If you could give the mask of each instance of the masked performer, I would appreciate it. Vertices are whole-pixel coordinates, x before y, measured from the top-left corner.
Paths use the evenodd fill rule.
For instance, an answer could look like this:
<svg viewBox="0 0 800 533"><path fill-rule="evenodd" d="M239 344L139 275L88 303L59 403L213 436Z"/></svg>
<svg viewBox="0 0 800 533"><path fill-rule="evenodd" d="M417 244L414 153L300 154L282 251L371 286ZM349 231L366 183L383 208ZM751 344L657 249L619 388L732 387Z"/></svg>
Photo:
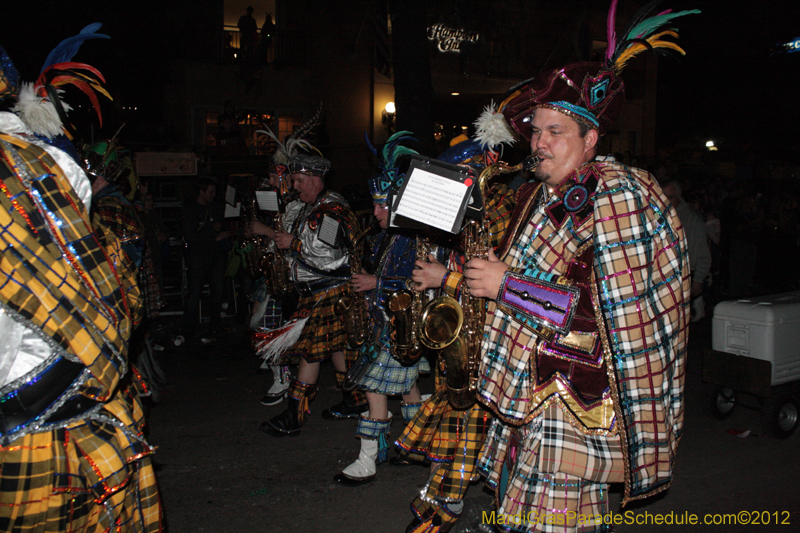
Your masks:
<svg viewBox="0 0 800 533"><path fill-rule="evenodd" d="M299 200L305 205L293 224L292 232L276 231L274 241L280 250L289 250L292 280L300 294L297 317L286 327L286 331L271 342L287 344L291 347L283 351L284 357L299 356L298 378L292 380L288 393L288 407L284 412L262 424L260 429L273 436L298 435L306 417L310 412L309 405L315 394L321 362L330 358L338 375L343 379L347 369L344 353L346 338L343 324L334 311L335 304L344 296L347 283L351 276L349 248L359 231L358 221L342 196L325 188L325 175L330 168L330 162L322 157L299 154L292 157L290 165L293 186L299 193ZM363 398L359 398L360 402L352 406L352 412L364 412L367 407Z"/></svg>
<svg viewBox="0 0 800 533"><path fill-rule="evenodd" d="M435 376L436 390L406 427L396 443L403 457L432 464L429 480L410 506L415 516L407 531L446 531L453 526L462 513L464 497L471 481L477 479L476 462L484 440L491 416L481 404L473 401L469 406L461 405L455 397L451 403L446 382L446 358L440 354ZM476 122L476 137L455 145L439 156L442 161L470 166L474 172L480 173L485 167L498 161L500 145L514 142L513 134L493 105L489 105ZM417 261L413 279L418 290L435 288L456 299L461 299L464 282L463 274L465 238L462 234L460 245L440 257L442 263L431 257L429 262ZM489 243L493 250L500 244L515 205L514 192L502 181L491 184L486 193L486 217L489 229ZM450 367L450 373L456 373L464 370Z"/></svg>
<svg viewBox="0 0 800 533"><path fill-rule="evenodd" d="M404 420L410 419L422 403L416 381L420 371L429 372L428 360L398 352L399 344L408 345L410 339L397 339L402 332L396 329L393 333L385 309L394 307L390 302L413 294L405 288L410 278L416 254L416 245L414 236L389 228L389 207L387 199L390 190L399 189L405 178L399 167L408 154L417 153L401 145L405 141L416 140L407 132L398 132L390 137L381 151L381 174L369 181L373 205L373 214L382 229L369 244L369 269L353 275L351 282L353 288L361 297L360 304L365 306L365 316L369 323L361 326L369 333L359 352L370 362L365 372L358 380L357 387L365 391L369 405L369 412L360 416L356 433L361 440L361 447L358 459L333 478L338 482L352 487L375 480L376 465L388 460L388 441L392 420L388 408L388 395L402 395L401 409ZM395 320L408 325L414 304L408 297L401 308L396 309ZM367 142L374 154L378 155L376 150Z"/></svg>
<svg viewBox="0 0 800 533"><path fill-rule="evenodd" d="M641 50L679 47L661 38L676 32L659 28L685 13L664 12L650 19L641 11L617 44L614 20L616 0L609 13L609 47L603 63L575 63L542 74L511 89L500 108L510 125L530 143L532 152L542 158L535 175L542 183L521 188L509 233L497 256L469 261L464 272L472 295L489 298L480 372L476 384L480 398L495 414L478 466L497 495L496 526L507 531L607 531L609 526L589 517L608 514L608 483L625 482L623 504L665 490L670 484L677 446L682 434L684 410L683 394L691 280L686 244L680 222L653 177L646 171L595 158L599 138L611 127L625 100L620 72L626 61Z"/></svg>
<svg viewBox="0 0 800 533"><path fill-rule="evenodd" d="M143 411L137 395L130 388L127 346L130 335L141 314L135 273L114 234L90 220L91 185L63 131L64 108L57 95L57 86L72 82L90 91L100 89L100 73L87 65L69 62L84 38L98 37L96 23L54 49L42 75L35 84L23 86L14 110L20 115L0 112L0 230L2 253L0 304L0 450L3 465L0 474L0 530L153 532L161 531L161 510L151 457L152 449L142 437ZM16 71L4 51L0 48L0 97L15 94Z"/></svg>

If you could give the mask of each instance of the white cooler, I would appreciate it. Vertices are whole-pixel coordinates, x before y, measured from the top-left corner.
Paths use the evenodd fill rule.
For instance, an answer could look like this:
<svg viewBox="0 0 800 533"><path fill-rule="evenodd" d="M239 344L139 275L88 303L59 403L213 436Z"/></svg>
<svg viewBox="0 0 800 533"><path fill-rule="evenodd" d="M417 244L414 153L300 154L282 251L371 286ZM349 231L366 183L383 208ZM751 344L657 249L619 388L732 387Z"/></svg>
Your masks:
<svg viewBox="0 0 800 533"><path fill-rule="evenodd" d="M779 385L794 381L800 380L800 292L790 292L747 299L724 301L715 306L713 319L712 350L768 362L771 366L771 386Z"/></svg>

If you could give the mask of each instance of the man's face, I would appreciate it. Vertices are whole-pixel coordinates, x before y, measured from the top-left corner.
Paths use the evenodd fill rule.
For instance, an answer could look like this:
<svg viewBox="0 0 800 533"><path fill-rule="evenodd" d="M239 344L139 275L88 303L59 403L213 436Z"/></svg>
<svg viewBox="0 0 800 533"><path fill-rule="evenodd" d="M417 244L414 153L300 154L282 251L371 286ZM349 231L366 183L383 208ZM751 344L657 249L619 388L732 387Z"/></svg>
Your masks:
<svg viewBox="0 0 800 533"><path fill-rule="evenodd" d="M374 216L382 229L387 229L389 226L389 205L386 203L373 203L374 208L373 211Z"/></svg>
<svg viewBox="0 0 800 533"><path fill-rule="evenodd" d="M216 185L210 185L204 190L200 190L198 201L204 205L208 205L213 202L216 194Z"/></svg>
<svg viewBox="0 0 800 533"><path fill-rule="evenodd" d="M309 204L314 202L324 187L321 177L300 173L294 173L291 175L293 188L298 191L300 201Z"/></svg>
<svg viewBox="0 0 800 533"><path fill-rule="evenodd" d="M536 177L550 186L554 186L561 182L565 176L591 159L594 153L593 149L598 139L597 130L590 130L584 137L580 137L580 128L576 121L562 113L551 109L539 108L535 111L532 121L531 152L540 157L541 161L535 172Z"/></svg>

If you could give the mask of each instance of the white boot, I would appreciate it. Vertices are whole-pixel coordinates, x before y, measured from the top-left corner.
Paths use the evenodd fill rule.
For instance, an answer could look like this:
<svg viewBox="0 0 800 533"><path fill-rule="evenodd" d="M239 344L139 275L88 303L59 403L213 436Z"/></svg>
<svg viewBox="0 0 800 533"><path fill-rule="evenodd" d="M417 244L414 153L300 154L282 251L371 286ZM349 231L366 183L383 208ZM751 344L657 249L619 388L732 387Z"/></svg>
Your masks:
<svg viewBox="0 0 800 533"><path fill-rule="evenodd" d="M704 300L701 295L692 301L692 305L693 315L690 322L697 322L705 318L705 309Z"/></svg>
<svg viewBox="0 0 800 533"><path fill-rule="evenodd" d="M288 367L282 367L278 365L270 365L270 368L273 374L274 380L272 385L265 396L262 398L261 403L266 406L278 404L286 397L291 381L291 374L288 370Z"/></svg>
<svg viewBox="0 0 800 533"><path fill-rule="evenodd" d="M362 438L360 452L357 460L345 468L341 473L334 477L334 480L343 484L353 486L367 483L375 480L376 466L376 460L378 453L378 440L366 439Z"/></svg>

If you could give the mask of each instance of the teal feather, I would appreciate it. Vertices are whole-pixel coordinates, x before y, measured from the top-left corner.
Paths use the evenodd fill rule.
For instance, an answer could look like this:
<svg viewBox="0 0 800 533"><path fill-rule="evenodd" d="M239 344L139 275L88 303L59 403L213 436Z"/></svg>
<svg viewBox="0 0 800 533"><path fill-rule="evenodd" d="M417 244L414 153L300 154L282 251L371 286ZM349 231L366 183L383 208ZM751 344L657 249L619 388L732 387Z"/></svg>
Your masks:
<svg viewBox="0 0 800 533"><path fill-rule="evenodd" d="M403 155L417 154L414 150L400 145L401 142L408 141L416 141L411 131L401 131L392 135L387 141L382 149L382 158L381 167L385 172L397 168L396 160Z"/></svg>
<svg viewBox="0 0 800 533"><path fill-rule="evenodd" d="M700 10L695 9L693 10L686 10L675 13L668 13L648 18L643 21L632 28L625 37L625 41L636 38L646 38L660 30L667 24L676 18L691 14L699 14Z"/></svg>

